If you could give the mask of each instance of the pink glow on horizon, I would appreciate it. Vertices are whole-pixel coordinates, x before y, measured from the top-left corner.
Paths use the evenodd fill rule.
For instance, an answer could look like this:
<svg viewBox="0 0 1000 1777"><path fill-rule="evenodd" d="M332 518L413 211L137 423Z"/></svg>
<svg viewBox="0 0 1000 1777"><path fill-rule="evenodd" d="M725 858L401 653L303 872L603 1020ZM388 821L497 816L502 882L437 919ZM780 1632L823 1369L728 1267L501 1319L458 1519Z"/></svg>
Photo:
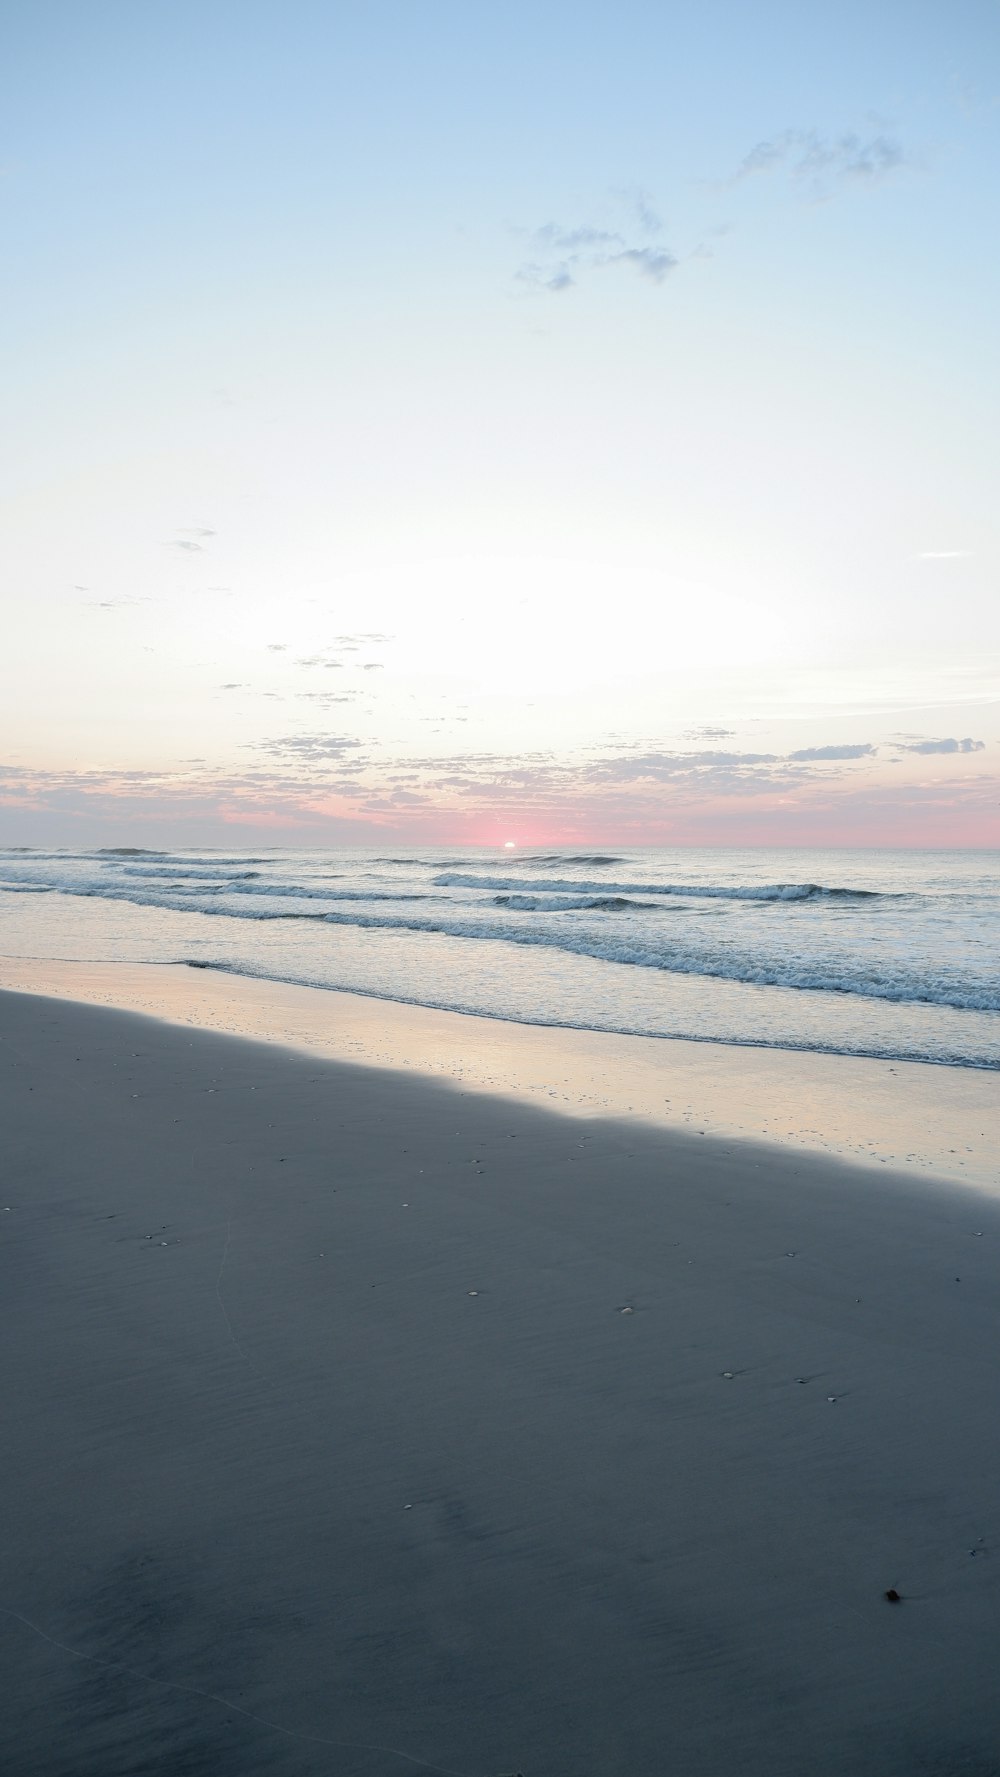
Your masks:
<svg viewBox="0 0 1000 1777"><path fill-rule="evenodd" d="M892 760L884 766L796 763L794 754L758 760L750 753L712 764L713 755L664 754L518 762L470 759L441 784L433 761L416 761L402 793L392 761L371 760L350 781L336 763L328 775L323 764L278 761L265 772L203 770L146 772L14 769L0 771L0 844L43 843L187 842L178 835L192 833L194 842L213 844L212 833L253 843L316 846L401 844L434 846L469 845L492 849L619 849L625 846L815 846L989 849L1000 845L1000 785L986 753L916 762L904 777Z"/></svg>

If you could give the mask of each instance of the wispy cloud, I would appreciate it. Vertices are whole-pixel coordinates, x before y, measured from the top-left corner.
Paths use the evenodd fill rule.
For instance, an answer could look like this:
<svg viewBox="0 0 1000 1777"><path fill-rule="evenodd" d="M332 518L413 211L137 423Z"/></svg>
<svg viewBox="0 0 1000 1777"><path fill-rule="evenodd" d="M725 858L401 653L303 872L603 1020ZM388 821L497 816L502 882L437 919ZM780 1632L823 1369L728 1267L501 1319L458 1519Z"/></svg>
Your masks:
<svg viewBox="0 0 1000 1777"><path fill-rule="evenodd" d="M635 238L637 232L644 236L659 235L664 225L643 191L621 191L613 193L613 203L620 216L616 226L607 227L585 222L569 226L551 220L528 233L528 255L514 274L517 282L537 292L560 294L579 284L583 278L607 268L625 267L651 283L662 284L679 263L676 255L661 244Z"/></svg>
<svg viewBox="0 0 1000 1777"><path fill-rule="evenodd" d="M196 759L162 771L88 769L36 770L14 764L0 768L0 801L8 831L36 816L71 821L140 821L167 828L178 820L279 825L308 834L342 820L344 838L359 835L370 817L428 841L480 832L484 821L509 820L565 832L616 834L640 842L749 843L767 833L773 843L867 843L891 833L898 843L925 843L931 830L955 843L974 843L997 804L996 772L960 770L942 761L915 783L889 784L868 769L873 743L781 753L704 747L687 750L641 744L624 756L608 747L568 756L540 750L518 755L489 752L400 758L351 734L315 731L278 734L242 749L243 766L225 769ZM912 734L898 741L908 752L955 754L982 751L985 743L971 739L925 740Z"/></svg>
<svg viewBox="0 0 1000 1777"><path fill-rule="evenodd" d="M726 182L735 185L757 176L783 174L796 188L814 198L826 197L837 184L872 184L882 181L908 164L904 149L897 139L882 132L865 137L851 130L831 137L813 129L790 128L758 141Z"/></svg>
<svg viewBox="0 0 1000 1777"><path fill-rule="evenodd" d="M662 241L664 225L647 192L637 188L624 188L611 193L613 212L610 223L585 221L569 224L552 219L525 233L526 253L515 273L516 283L537 294L562 295L599 272L625 267L644 280L660 286L676 271L681 258ZM851 129L828 135L815 128L786 128L755 143L728 177L714 184L714 190L731 189L758 177L782 177L798 195L816 202L826 200L839 188L877 185L912 164L899 139L881 128L867 135ZM712 258L714 253L703 237L686 259ZM703 235L726 233L728 223L704 229Z"/></svg>
<svg viewBox="0 0 1000 1777"><path fill-rule="evenodd" d="M139 597L123 596L116 598L101 600L90 600L86 602L88 607L92 609L111 610L134 607L151 602L148 596Z"/></svg>
<svg viewBox="0 0 1000 1777"><path fill-rule="evenodd" d="M663 248L632 246L609 256L606 263L610 265L625 264L632 266L641 276L659 285L676 268L678 261L675 255Z"/></svg>
<svg viewBox="0 0 1000 1777"><path fill-rule="evenodd" d="M950 737L943 739L928 739L902 745L902 751L919 755L942 755L971 754L985 750L985 742L969 737L961 739Z"/></svg>
<svg viewBox="0 0 1000 1777"><path fill-rule="evenodd" d="M663 230L663 219L653 206L651 195L643 187L629 186L615 189L612 194L614 198L622 203L640 228L646 233L655 234Z"/></svg>
<svg viewBox="0 0 1000 1777"><path fill-rule="evenodd" d="M359 661L339 658L341 654L353 654L361 651L362 640L339 640L334 648L295 658L294 664L299 667L310 669L317 668L328 670L347 670L370 672L383 670L383 663L378 661ZM367 646L371 640L382 640L387 638L380 637L362 638Z"/></svg>
<svg viewBox="0 0 1000 1777"><path fill-rule="evenodd" d="M623 237L618 233L586 225L568 229L554 223L548 223L533 232L533 242L544 250L560 252L575 252L582 248L608 248L621 246Z"/></svg>
<svg viewBox="0 0 1000 1777"><path fill-rule="evenodd" d="M794 762L846 761L876 756L877 748L871 744L850 744L848 745L831 745L819 747L800 749L789 754L788 758Z"/></svg>
<svg viewBox="0 0 1000 1777"><path fill-rule="evenodd" d="M166 546L190 553L203 553L205 542L218 534L215 530L204 526L195 527L179 527L174 537Z"/></svg>
<svg viewBox="0 0 1000 1777"><path fill-rule="evenodd" d="M353 737L316 732L275 737L263 742L253 743L251 750L265 752L280 758L295 758L304 762L313 762L337 760L361 748L363 742Z"/></svg>
<svg viewBox="0 0 1000 1777"><path fill-rule="evenodd" d="M337 704L346 704L356 701L359 694L353 691L339 693L324 691L307 691L295 693L296 700L302 700L314 703L317 708L325 708Z"/></svg>
<svg viewBox="0 0 1000 1777"><path fill-rule="evenodd" d="M516 280L537 292L546 292L557 295L574 287L578 280L566 262L552 266L532 261L526 261L515 272Z"/></svg>

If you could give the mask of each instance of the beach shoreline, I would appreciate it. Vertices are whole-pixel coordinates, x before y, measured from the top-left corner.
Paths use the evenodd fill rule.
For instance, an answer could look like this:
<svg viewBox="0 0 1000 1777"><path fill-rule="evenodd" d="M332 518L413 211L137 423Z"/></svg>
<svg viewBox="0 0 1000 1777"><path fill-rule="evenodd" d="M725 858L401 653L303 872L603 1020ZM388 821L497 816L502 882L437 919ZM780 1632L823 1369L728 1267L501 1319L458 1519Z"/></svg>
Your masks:
<svg viewBox="0 0 1000 1777"><path fill-rule="evenodd" d="M0 1385L10 1456L1 1481L0 1633L9 1679L0 1737L5 1768L57 1777L129 1777L139 1769L210 1770L222 1777L388 1777L417 1768L465 1777L577 1777L746 1776L895 1777L992 1769L1000 1743L994 1641L1000 1572L994 1358L999 1332L1000 1199L968 1184L596 1109L506 1089L481 1090L465 1075L328 1055L71 998L0 992L0 1110L7 1166L0 1227L10 1338Z"/></svg>
<svg viewBox="0 0 1000 1777"><path fill-rule="evenodd" d="M1000 1098L995 1075L987 1070L766 1047L639 1036L514 1022L178 964L70 962L0 957L0 991L27 992L132 1011L175 1024L261 1040L352 1064L399 1068L431 1078L451 1078L465 1090L496 1092L578 1115L629 1116L661 1128L764 1141L881 1169L892 1167L1000 1191Z"/></svg>

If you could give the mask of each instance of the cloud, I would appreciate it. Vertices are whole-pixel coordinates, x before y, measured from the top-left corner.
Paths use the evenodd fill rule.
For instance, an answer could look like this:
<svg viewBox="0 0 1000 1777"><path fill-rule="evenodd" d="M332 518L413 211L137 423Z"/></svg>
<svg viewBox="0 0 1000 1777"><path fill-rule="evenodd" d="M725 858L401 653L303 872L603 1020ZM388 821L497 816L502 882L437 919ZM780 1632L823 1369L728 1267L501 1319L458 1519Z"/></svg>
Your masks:
<svg viewBox="0 0 1000 1777"><path fill-rule="evenodd" d="M787 129L774 136L759 141L744 158L728 182L735 185L755 176L783 172L796 186L807 188L812 196L825 196L836 183L877 183L907 164L903 148L895 138L881 133L865 138L854 132L846 132L836 136L825 136L816 130Z"/></svg>
<svg viewBox="0 0 1000 1777"><path fill-rule="evenodd" d="M885 782L864 764L877 749L866 743L783 754L697 746L688 751L643 740L623 756L610 742L588 752L470 753L405 757L355 736L313 730L279 734L240 749L244 764L236 770L193 760L163 771L0 768L0 817L17 843L34 821L104 821L103 831L121 831L125 822L147 822L149 832L184 819L277 823L311 834L337 821L362 825L367 814L405 817L412 843L443 843L481 836L484 822L530 819L536 829L619 843L874 843L932 843L981 844L996 809L998 777L987 769L922 771L916 784ZM986 744L972 739L927 740L913 733L898 740L908 753L978 753ZM304 692L319 708L329 693Z"/></svg>
<svg viewBox="0 0 1000 1777"><path fill-rule="evenodd" d="M152 602L148 597L126 597L103 600L91 600L87 601L88 608L107 610L134 607L144 603Z"/></svg>
<svg viewBox="0 0 1000 1777"><path fill-rule="evenodd" d="M529 232L530 255L514 273L517 281L535 291L558 295L578 285L583 278L609 267L624 266L646 280L660 285L677 266L677 257L663 246L635 240L636 227L643 236L659 234L664 226L643 192L619 191L612 194L616 209L626 211L619 226L605 227L589 223L567 226L552 220Z"/></svg>
<svg viewBox="0 0 1000 1777"><path fill-rule="evenodd" d="M167 546L171 547L187 552L204 552L201 544L187 539L179 538L171 541Z"/></svg>
<svg viewBox="0 0 1000 1777"><path fill-rule="evenodd" d="M944 755L969 754L985 750L985 742L967 737L961 738L930 739L902 745L902 752L920 755Z"/></svg>
<svg viewBox="0 0 1000 1777"><path fill-rule="evenodd" d="M618 233L586 225L565 229L554 223L549 223L534 231L533 239L542 249L555 249L561 251L573 251L582 247L619 246L623 244L623 237Z"/></svg>
<svg viewBox="0 0 1000 1777"><path fill-rule="evenodd" d="M287 644L267 644L266 647L267 651L272 652L278 652L287 651Z"/></svg>
<svg viewBox="0 0 1000 1777"><path fill-rule="evenodd" d="M180 527L177 535L199 538L209 538L218 535L215 530L205 527Z"/></svg>
<svg viewBox="0 0 1000 1777"><path fill-rule="evenodd" d="M323 733L306 733L274 737L262 742L252 744L254 750L270 753L280 757L288 757L304 761L321 761L341 758L346 754L361 748L362 742L353 738Z"/></svg>
<svg viewBox="0 0 1000 1777"><path fill-rule="evenodd" d="M226 691L243 688L245 688L242 682L229 682L220 686L219 689Z"/></svg>
<svg viewBox="0 0 1000 1777"><path fill-rule="evenodd" d="M724 739L733 738L735 731L719 727L707 726L689 731L684 738L705 740L714 739Z"/></svg>
<svg viewBox="0 0 1000 1777"><path fill-rule="evenodd" d="M400 788L397 788L385 794L368 798L361 806L367 811L391 810L401 807L420 807L427 806L430 800L426 795Z"/></svg>
<svg viewBox="0 0 1000 1777"><path fill-rule="evenodd" d="M661 286L679 265L678 256L661 243L650 244L650 237L661 237L664 225L645 190L625 188L610 194L616 212L609 226L587 221L568 225L553 219L523 233L529 247L525 258L514 273L516 282L539 294L560 295L575 288L596 272L616 267L627 267L645 280ZM866 135L850 130L827 136L816 129L788 128L757 142L722 185L731 188L755 177L780 174L800 193L816 201L826 199L836 188L880 183L909 164L901 142L883 130ZM706 259L714 255L704 238L686 257ZM702 231L710 235L729 232L729 222Z"/></svg>
<svg viewBox="0 0 1000 1777"><path fill-rule="evenodd" d="M658 284L663 282L678 264L677 258L667 250L648 247L638 248L630 247L608 257L605 264L631 264L640 275Z"/></svg>
<svg viewBox="0 0 1000 1777"><path fill-rule="evenodd" d="M877 750L872 744L855 744L851 745L832 745L820 747L800 749L786 756L793 762L843 761L875 756Z"/></svg>
<svg viewBox="0 0 1000 1777"><path fill-rule="evenodd" d="M577 281L566 264L560 265L554 268L540 265L536 262L526 262L519 267L515 274L516 280L538 291L547 291L552 294L559 294L575 286Z"/></svg>
<svg viewBox="0 0 1000 1777"><path fill-rule="evenodd" d="M342 669L348 666L365 671L380 670L382 663L369 661L364 663L346 662L336 657L343 653L354 653L392 640L391 636L381 632L359 632L352 634L337 636L328 647L310 655L296 658L295 665L308 668Z"/></svg>
<svg viewBox="0 0 1000 1777"><path fill-rule="evenodd" d="M350 691L343 693L337 693L325 691L296 692L296 699L312 701L320 708L328 707L334 704L341 704L353 702L357 699L358 693Z"/></svg>
<svg viewBox="0 0 1000 1777"><path fill-rule="evenodd" d="M583 780L594 789L613 786L649 787L698 797L723 795L740 797L793 787L802 775L802 767L792 767L781 754L703 750L696 752L663 751L593 760L582 772Z"/></svg>
<svg viewBox="0 0 1000 1777"><path fill-rule="evenodd" d="M659 233L664 225L661 217L653 207L650 194L641 187L626 187L615 190L612 195L626 206L645 233Z"/></svg>

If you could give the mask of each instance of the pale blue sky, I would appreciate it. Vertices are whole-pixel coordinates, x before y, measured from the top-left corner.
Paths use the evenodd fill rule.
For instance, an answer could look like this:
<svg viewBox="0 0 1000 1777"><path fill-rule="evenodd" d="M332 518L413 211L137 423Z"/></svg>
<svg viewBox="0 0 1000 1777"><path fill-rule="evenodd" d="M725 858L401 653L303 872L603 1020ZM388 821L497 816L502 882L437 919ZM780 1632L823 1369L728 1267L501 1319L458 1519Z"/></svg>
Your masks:
<svg viewBox="0 0 1000 1777"><path fill-rule="evenodd" d="M935 5L671 4L36 4L5 8L0 193L5 240L3 761L11 766L0 834L87 835L121 819L207 835L222 822L290 821L289 836L367 837L374 819L414 834L492 837L517 816L546 834L650 830L650 837L853 836L882 833L893 809L899 838L995 839L998 628L996 492L1000 6L980 0ZM601 759L678 760L706 728L724 730L742 765L620 780ZM802 765L784 791L750 756L864 744L857 761ZM950 738L984 744L931 755L904 748ZM340 636L379 637L338 655Z"/></svg>

